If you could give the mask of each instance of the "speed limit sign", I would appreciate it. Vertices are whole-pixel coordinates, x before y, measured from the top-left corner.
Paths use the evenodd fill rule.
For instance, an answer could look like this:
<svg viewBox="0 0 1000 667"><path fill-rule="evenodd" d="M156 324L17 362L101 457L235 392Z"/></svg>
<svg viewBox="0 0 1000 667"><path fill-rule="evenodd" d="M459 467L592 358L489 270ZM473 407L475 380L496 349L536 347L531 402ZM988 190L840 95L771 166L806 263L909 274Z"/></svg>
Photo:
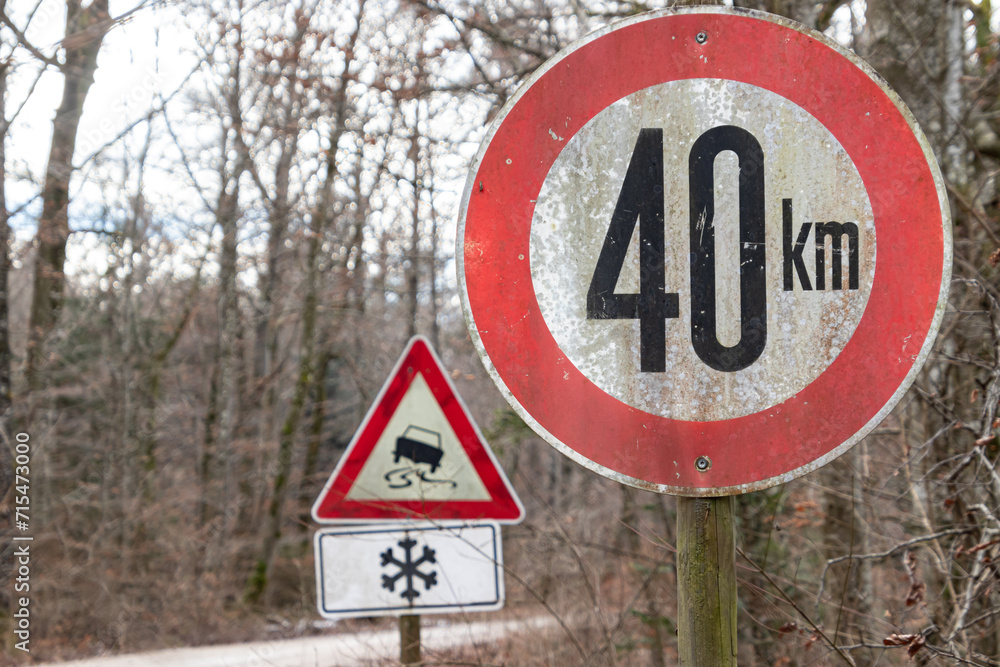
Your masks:
<svg viewBox="0 0 1000 667"><path fill-rule="evenodd" d="M661 492L692 496L720 496L764 488L795 478L835 458L870 431L900 399L929 353L944 310L951 262L950 223L944 186L928 143L896 94L860 59L830 39L782 18L752 11L702 7L663 11L614 24L573 44L539 69L505 106L486 135L465 188L459 224L457 257L463 305L473 341L493 379L516 411L544 439L581 464L618 481Z"/></svg>

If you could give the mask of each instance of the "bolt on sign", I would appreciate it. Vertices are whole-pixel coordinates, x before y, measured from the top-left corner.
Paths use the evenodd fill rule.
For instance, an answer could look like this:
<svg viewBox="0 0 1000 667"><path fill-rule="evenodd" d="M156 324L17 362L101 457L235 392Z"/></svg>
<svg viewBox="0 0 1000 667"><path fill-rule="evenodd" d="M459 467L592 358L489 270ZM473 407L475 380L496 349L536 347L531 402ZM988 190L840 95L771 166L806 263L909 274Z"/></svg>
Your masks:
<svg viewBox="0 0 1000 667"><path fill-rule="evenodd" d="M457 252L462 301L471 336L491 376L512 406L540 436L583 466L635 487L688 496L730 495L773 486L811 471L845 452L884 418L911 384L930 351L943 314L951 266L950 222L945 189L928 142L897 95L857 56L815 31L767 13L716 7L693 7L656 12L614 24L574 43L540 68L513 96L490 127L467 182L461 209Z"/></svg>

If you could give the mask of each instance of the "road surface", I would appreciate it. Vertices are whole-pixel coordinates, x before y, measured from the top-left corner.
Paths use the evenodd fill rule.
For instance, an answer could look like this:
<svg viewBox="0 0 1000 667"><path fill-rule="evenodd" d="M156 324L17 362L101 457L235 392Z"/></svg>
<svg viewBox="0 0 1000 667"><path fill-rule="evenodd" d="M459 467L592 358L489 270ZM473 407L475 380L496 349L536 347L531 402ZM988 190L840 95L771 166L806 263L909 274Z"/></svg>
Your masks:
<svg viewBox="0 0 1000 667"><path fill-rule="evenodd" d="M399 658L399 634L397 629L374 632L320 636L244 644L175 649L147 653L85 659L59 663L43 663L40 667L352 667L367 667L382 660ZM420 640L425 651L435 651L477 643L498 641L511 634L528 631L536 631L557 625L551 617L538 617L533 619L435 625L425 618Z"/></svg>

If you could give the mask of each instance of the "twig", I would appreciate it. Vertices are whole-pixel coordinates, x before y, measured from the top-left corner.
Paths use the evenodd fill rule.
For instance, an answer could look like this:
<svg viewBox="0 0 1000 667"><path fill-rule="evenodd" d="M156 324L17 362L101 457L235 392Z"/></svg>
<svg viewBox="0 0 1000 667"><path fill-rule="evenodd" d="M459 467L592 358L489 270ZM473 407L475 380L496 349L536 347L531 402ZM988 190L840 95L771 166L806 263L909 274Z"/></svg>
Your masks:
<svg viewBox="0 0 1000 667"><path fill-rule="evenodd" d="M572 542L559 521L555 521L555 525L563 541L570 550L579 568L581 576L592 602L594 606L595 615L601 626L608 644L612 643L611 631L601 610L601 606L598 594L598 590L595 588L587 571L586 562L576 545ZM618 664L614 659L614 653L612 650L611 655L613 663ZM586 662L590 662L590 656Z"/></svg>
<svg viewBox="0 0 1000 667"><path fill-rule="evenodd" d="M737 548L737 553L749 563L760 575L764 577L779 594L786 603L790 605L811 628L815 634L819 637L832 649L838 654L845 664L856 667L856 663L851 656L847 654L828 638L821 628L780 588L767 572L766 572L749 557L741 548Z"/></svg>
<svg viewBox="0 0 1000 667"><path fill-rule="evenodd" d="M60 63L53 57L47 56L36 47L30 43L24 33L10 20L5 11L0 12L0 23L4 24L13 32L18 43L27 50L39 60L47 65L59 68L61 67Z"/></svg>
<svg viewBox="0 0 1000 667"><path fill-rule="evenodd" d="M978 222L981 229L987 233L996 244L1000 245L1000 238L992 228L990 222L981 211L977 210L973 204L966 199L962 193L949 183L945 182L946 188L953 201L963 210L972 216Z"/></svg>
<svg viewBox="0 0 1000 667"><path fill-rule="evenodd" d="M915 538L899 544L884 552L869 554L852 554L838 557L827 560L827 568L831 565L847 560L875 560L888 558L917 544L933 540L950 535L965 534L972 532L973 528L962 528L958 529L951 529L943 531L930 535ZM826 570L825 568L823 575L825 577Z"/></svg>
<svg viewBox="0 0 1000 667"><path fill-rule="evenodd" d="M603 643L593 654L598 654L607 647L613 650L612 642L614 634L620 631L626 620L628 615L632 612L640 598L644 595L661 567L667 563L671 556L667 555L657 561L656 565L652 567L637 590L621 612L618 620L610 629L607 633Z"/></svg>

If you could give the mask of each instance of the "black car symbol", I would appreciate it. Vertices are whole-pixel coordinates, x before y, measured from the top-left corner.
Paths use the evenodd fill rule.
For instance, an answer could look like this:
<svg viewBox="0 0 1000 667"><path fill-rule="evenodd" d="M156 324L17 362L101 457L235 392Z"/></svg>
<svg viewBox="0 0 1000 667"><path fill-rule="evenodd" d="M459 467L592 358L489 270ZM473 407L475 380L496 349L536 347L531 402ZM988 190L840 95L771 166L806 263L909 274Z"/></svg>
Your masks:
<svg viewBox="0 0 1000 667"><path fill-rule="evenodd" d="M428 463L433 474L439 465L444 453L441 447L441 437L439 433L418 426L410 425L405 430L402 436L397 438L394 454L394 462L398 463L404 457L415 463Z"/></svg>

